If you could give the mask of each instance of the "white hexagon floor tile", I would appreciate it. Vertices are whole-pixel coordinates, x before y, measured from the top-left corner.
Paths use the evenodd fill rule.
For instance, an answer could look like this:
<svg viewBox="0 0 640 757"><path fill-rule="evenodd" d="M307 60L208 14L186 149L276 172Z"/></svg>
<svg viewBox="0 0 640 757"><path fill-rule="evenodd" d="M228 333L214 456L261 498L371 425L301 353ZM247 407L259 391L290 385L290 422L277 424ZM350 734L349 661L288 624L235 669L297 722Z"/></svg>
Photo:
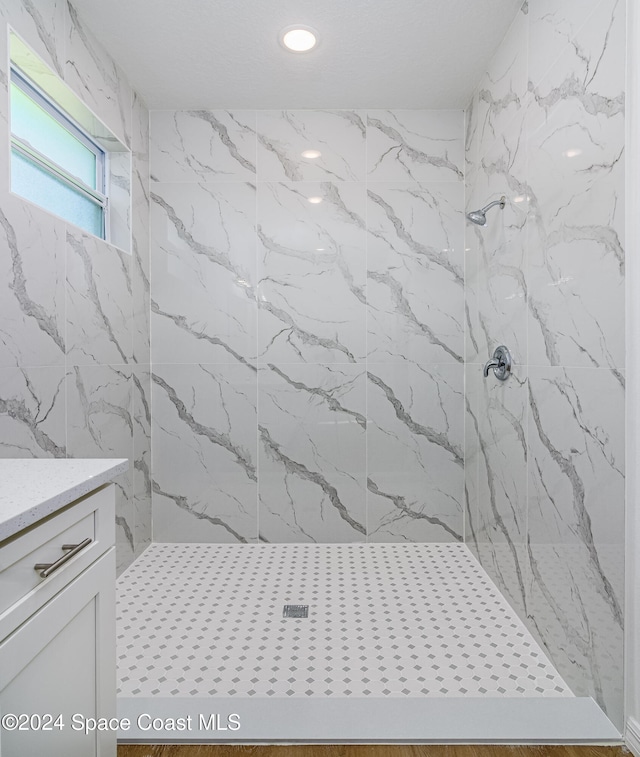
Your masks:
<svg viewBox="0 0 640 757"><path fill-rule="evenodd" d="M121 696L251 696L334 697L351 696L399 697L408 696L574 696L569 688L467 547L461 544L253 545L152 544L119 579L117 587L118 688ZM283 617L284 605L308 605L308 618Z"/></svg>

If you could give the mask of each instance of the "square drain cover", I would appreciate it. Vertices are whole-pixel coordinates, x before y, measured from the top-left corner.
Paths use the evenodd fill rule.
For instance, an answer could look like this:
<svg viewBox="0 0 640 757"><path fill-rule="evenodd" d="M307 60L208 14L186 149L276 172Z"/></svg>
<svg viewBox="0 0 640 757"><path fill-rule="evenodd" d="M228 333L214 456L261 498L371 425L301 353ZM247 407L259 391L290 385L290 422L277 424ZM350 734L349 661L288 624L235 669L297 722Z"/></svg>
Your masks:
<svg viewBox="0 0 640 757"><path fill-rule="evenodd" d="M309 606L307 605L284 605L283 612L283 618L307 618Z"/></svg>

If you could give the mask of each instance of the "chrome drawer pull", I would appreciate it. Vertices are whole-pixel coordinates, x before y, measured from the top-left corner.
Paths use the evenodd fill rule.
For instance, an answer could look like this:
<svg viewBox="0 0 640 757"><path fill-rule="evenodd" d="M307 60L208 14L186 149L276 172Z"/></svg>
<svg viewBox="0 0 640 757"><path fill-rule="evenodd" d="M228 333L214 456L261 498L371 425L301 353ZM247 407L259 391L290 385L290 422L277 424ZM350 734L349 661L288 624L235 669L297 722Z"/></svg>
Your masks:
<svg viewBox="0 0 640 757"><path fill-rule="evenodd" d="M69 551L53 563L46 564L40 563L34 565L34 569L37 571L41 571L39 575L43 578L47 577L63 565L87 546L92 543L92 538L87 538L78 544L68 544L62 545L62 550L69 550Z"/></svg>

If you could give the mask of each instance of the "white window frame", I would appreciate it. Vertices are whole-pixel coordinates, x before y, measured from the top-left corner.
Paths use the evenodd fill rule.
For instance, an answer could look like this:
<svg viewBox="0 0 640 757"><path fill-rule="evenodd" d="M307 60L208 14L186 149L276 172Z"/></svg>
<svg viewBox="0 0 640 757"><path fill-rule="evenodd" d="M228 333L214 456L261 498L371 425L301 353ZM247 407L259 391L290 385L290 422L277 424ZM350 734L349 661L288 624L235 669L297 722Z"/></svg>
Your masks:
<svg viewBox="0 0 640 757"><path fill-rule="evenodd" d="M109 227L109 205L106 189L107 166L108 154L98 143L45 93L22 71L12 62L11 67L11 82L86 147L96 156L96 190L88 185L15 134L11 133L11 148L22 155L28 160L36 164L51 176L67 185L87 198L102 210L102 232L100 237L106 241Z"/></svg>

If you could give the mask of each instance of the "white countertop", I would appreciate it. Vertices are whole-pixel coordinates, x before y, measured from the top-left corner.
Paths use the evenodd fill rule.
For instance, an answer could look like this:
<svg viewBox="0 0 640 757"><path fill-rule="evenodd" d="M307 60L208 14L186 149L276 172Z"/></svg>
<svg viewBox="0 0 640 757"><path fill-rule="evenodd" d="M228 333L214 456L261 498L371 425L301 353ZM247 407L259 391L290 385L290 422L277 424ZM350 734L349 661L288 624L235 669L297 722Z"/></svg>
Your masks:
<svg viewBox="0 0 640 757"><path fill-rule="evenodd" d="M0 464L0 541L8 538L111 480L128 469L129 462L125 459L1 459Z"/></svg>

